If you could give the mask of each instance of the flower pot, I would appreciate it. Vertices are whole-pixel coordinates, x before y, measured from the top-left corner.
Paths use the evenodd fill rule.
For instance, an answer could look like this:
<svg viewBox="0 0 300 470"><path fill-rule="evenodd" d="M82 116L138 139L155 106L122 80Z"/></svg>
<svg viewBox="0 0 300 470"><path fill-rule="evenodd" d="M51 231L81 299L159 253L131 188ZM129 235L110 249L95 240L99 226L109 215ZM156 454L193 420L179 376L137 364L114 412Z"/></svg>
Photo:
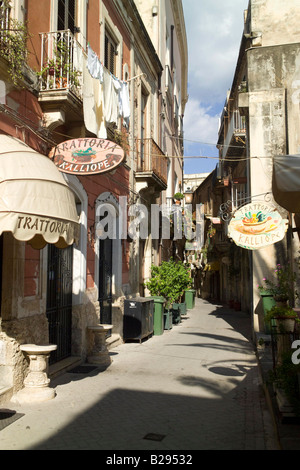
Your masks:
<svg viewBox="0 0 300 470"><path fill-rule="evenodd" d="M276 300L275 298L275 302L276 306L281 307L287 307L288 305L288 301L286 300Z"/></svg>
<svg viewBox="0 0 300 470"><path fill-rule="evenodd" d="M295 322L296 316L294 318L292 317L287 317L281 316L283 317L276 317L275 320L276 325L278 333L279 332L284 332L289 333L294 331L295 326Z"/></svg>

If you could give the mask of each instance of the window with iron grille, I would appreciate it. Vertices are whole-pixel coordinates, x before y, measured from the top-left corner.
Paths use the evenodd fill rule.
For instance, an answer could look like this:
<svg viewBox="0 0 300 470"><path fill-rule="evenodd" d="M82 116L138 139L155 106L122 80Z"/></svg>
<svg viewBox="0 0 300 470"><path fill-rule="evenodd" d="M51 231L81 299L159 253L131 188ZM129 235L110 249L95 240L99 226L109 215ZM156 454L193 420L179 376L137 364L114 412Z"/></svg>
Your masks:
<svg viewBox="0 0 300 470"><path fill-rule="evenodd" d="M115 57L117 53L117 47L116 43L112 38L108 31L105 31L105 51L104 64L107 69L114 75L115 75L115 68L116 70L115 61L116 63Z"/></svg>
<svg viewBox="0 0 300 470"><path fill-rule="evenodd" d="M76 0L58 0L58 20L57 27L58 31L66 30L69 29L74 35L75 31L75 20L76 4Z"/></svg>

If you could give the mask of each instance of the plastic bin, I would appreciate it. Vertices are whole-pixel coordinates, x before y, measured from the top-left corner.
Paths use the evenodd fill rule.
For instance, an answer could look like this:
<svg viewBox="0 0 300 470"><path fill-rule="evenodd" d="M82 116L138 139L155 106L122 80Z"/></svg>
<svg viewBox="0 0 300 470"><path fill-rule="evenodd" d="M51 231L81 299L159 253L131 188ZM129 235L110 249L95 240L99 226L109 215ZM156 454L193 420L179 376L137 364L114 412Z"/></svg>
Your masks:
<svg viewBox="0 0 300 470"><path fill-rule="evenodd" d="M185 291L185 298L187 309L193 309L195 305L195 289L189 289Z"/></svg>
<svg viewBox="0 0 300 470"><path fill-rule="evenodd" d="M153 324L153 331L154 335L162 335L164 330L164 306L165 300L163 297L153 296L154 303Z"/></svg>

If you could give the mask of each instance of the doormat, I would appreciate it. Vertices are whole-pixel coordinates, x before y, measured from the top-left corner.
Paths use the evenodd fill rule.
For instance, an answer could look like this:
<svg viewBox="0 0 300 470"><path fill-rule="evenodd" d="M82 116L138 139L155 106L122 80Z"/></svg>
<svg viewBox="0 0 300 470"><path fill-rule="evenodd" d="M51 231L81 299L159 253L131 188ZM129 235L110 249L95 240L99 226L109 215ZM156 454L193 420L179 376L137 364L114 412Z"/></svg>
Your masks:
<svg viewBox="0 0 300 470"><path fill-rule="evenodd" d="M145 435L143 439L156 441L159 442L157 441L162 441L166 436L164 435L153 433L149 433Z"/></svg>
<svg viewBox="0 0 300 470"><path fill-rule="evenodd" d="M77 366L74 368L68 371L70 373L83 374L87 374L91 372L96 369L97 369L97 366L87 366L81 365L83 366Z"/></svg>
<svg viewBox="0 0 300 470"><path fill-rule="evenodd" d="M14 411L0 411L0 431L14 422L23 416L25 414L17 413Z"/></svg>

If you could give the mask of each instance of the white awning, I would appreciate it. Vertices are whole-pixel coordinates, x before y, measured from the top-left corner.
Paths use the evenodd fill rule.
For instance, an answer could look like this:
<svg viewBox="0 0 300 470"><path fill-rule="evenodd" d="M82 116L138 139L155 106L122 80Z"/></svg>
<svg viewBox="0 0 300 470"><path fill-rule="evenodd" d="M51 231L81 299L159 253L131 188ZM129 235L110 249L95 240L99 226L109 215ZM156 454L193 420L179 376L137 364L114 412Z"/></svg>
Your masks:
<svg viewBox="0 0 300 470"><path fill-rule="evenodd" d="M77 213L74 194L59 171L49 157L40 154L18 139L5 135L0 135L0 235L4 232L11 232L16 239L29 242L34 248L41 249L48 243L54 244L59 247L63 248L78 242L79 232L79 221Z"/></svg>
<svg viewBox="0 0 300 470"><path fill-rule="evenodd" d="M282 207L292 213L300 213L300 155L287 155L283 156L277 156L273 158L273 167L272 190L275 201Z"/></svg>

